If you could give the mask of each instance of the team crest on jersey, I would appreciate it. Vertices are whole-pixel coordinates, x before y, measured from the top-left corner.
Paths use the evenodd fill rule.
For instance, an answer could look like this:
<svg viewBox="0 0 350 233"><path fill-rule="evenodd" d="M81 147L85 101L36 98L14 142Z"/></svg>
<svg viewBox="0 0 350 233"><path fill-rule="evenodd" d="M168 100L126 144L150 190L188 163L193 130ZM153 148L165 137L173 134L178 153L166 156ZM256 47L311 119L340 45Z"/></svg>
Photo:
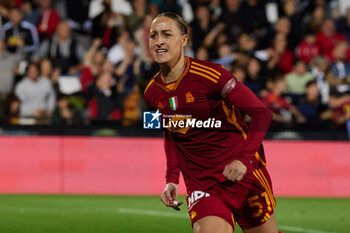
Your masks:
<svg viewBox="0 0 350 233"><path fill-rule="evenodd" d="M186 103L190 103L194 102L195 99L192 94L188 91L186 94Z"/></svg>
<svg viewBox="0 0 350 233"><path fill-rule="evenodd" d="M177 96L176 96L169 98L169 100L171 109L173 109L175 111L178 107L178 101Z"/></svg>

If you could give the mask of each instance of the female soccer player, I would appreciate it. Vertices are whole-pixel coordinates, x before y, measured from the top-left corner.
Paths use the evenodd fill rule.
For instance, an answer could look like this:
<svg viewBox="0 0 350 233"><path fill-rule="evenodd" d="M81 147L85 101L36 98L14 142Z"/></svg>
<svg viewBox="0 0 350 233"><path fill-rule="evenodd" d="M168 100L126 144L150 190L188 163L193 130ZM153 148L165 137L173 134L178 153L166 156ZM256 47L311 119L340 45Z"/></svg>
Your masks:
<svg viewBox="0 0 350 233"><path fill-rule="evenodd" d="M214 63L197 60L184 56L184 48L189 44L189 37L186 24L180 16L174 13L162 13L153 20L150 30L149 44L153 58L160 65L160 71L150 82L146 88L144 96L148 105L162 112L162 121L165 137L165 148L167 160L166 180L167 184L161 196L161 201L167 206L177 209L181 202L176 202L180 170L183 175L188 194L187 201L190 218L195 233L233 233L236 221L246 233L278 233L274 215L275 199L272 194L271 183L267 170L262 144L263 139L271 121L272 115L263 103L246 87L220 65ZM251 115L251 121L249 129L242 119L239 110Z"/></svg>

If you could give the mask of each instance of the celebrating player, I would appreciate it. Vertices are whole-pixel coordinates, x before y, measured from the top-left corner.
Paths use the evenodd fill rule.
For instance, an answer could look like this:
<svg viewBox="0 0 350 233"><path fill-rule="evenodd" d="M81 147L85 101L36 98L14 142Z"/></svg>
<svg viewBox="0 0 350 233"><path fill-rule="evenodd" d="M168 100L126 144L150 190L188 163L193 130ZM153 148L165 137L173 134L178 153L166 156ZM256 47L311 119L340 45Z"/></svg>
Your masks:
<svg viewBox="0 0 350 233"><path fill-rule="evenodd" d="M166 12L159 15L153 20L150 30L149 46L153 57L160 67L160 71L150 82L146 88L144 96L148 105L160 111L162 115L165 128L165 149L167 161L166 186L161 196L161 201L167 206L178 209L181 202L176 201L180 170L183 175L188 194L187 201L190 218L195 233L233 233L236 221L246 233L278 233L274 213L275 199L272 193L271 181L265 166L266 165L262 142L270 123L272 115L263 103L244 85L236 80L234 76L218 64L197 60L184 56L184 48L189 44L189 37L186 23L178 14ZM245 124L239 110L251 116L250 127Z"/></svg>

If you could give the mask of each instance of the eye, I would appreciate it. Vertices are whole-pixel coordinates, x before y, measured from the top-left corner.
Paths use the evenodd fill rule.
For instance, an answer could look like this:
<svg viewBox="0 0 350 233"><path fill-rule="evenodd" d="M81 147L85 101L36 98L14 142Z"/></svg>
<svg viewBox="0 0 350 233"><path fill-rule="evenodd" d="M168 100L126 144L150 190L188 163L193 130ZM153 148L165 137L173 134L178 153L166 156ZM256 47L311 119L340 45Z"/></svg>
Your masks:
<svg viewBox="0 0 350 233"><path fill-rule="evenodd" d="M164 37L170 37L172 35L168 33L163 34L166 36Z"/></svg>
<svg viewBox="0 0 350 233"><path fill-rule="evenodd" d="M151 39L155 39L156 38L156 34L154 33L155 34L151 34L150 37Z"/></svg>

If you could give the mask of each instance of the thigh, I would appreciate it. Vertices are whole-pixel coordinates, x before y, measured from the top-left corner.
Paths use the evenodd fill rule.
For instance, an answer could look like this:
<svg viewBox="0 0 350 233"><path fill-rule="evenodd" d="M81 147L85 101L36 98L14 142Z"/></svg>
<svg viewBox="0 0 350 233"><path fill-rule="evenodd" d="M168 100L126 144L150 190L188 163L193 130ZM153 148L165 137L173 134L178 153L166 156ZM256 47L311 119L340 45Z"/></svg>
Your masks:
<svg viewBox="0 0 350 233"><path fill-rule="evenodd" d="M271 216L266 222L259 226L244 230L244 233L278 233L277 223L276 222L275 216L273 213Z"/></svg>
<svg viewBox="0 0 350 233"><path fill-rule="evenodd" d="M193 228L194 233L233 233L233 229L231 225L228 222L221 218L216 216L208 216L198 220L194 223Z"/></svg>
<svg viewBox="0 0 350 233"><path fill-rule="evenodd" d="M231 210L229 206L222 200L216 196L214 192L208 193L201 191L194 191L187 197L188 210L192 226L194 227L195 232L208 232L205 230L210 229L208 225L222 226L219 228L225 229L229 228L232 231L221 231L224 232L233 232L235 225L235 221ZM198 229L203 229L199 231Z"/></svg>
<svg viewBox="0 0 350 233"><path fill-rule="evenodd" d="M251 188L246 201L244 205L237 212L237 222L244 231L255 228L261 226L262 228L265 224L265 227L270 226L275 226L277 232L277 227L271 223L275 222L274 218L270 221L271 217L274 213L275 205L275 199L273 195L271 185L271 181L268 173L265 168L261 168L253 171L250 175L250 179L255 181L256 185ZM269 223L266 226L265 223ZM274 232L273 230L269 232Z"/></svg>

